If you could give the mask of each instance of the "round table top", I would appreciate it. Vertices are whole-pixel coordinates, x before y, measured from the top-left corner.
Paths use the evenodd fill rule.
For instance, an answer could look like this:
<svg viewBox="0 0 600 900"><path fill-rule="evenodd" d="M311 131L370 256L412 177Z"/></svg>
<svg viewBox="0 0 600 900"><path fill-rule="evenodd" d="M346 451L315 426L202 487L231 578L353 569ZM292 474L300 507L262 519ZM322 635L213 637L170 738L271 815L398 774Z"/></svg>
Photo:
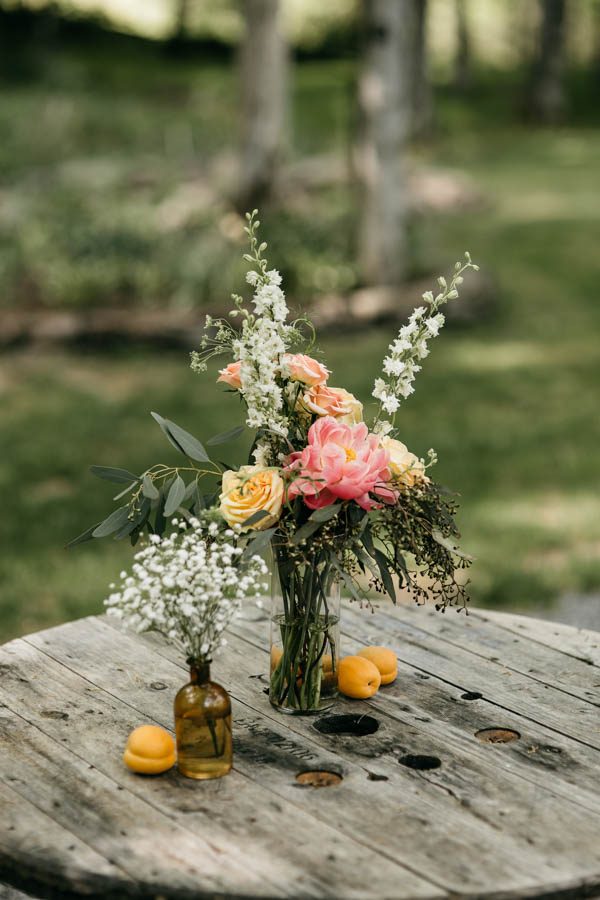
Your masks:
<svg viewBox="0 0 600 900"><path fill-rule="evenodd" d="M173 694L187 679L178 653L155 636L141 637L123 631L106 618L87 618L10 642L0 648L0 881L42 897L285 898L392 898L592 896L600 892L600 635L523 617L477 612L468 615L438 614L418 607L380 608L374 615L349 606L343 613L343 652L349 654L365 644L386 644L399 654L399 678L369 701L341 700L331 712L318 718L283 716L271 708L266 695L267 631L264 615L249 611L236 624L212 674L233 696L235 769L225 778L207 782L188 781L174 769L161 776L137 776L126 769L120 759L129 730L146 722L173 728ZM317 789L307 771L335 773Z"/></svg>

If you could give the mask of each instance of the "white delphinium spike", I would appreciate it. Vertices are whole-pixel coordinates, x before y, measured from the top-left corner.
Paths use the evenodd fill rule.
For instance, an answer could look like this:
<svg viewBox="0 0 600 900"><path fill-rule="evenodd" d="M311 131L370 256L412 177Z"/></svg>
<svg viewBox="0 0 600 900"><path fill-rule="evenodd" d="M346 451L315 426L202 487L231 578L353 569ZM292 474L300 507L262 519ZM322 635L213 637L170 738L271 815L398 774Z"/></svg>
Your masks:
<svg viewBox="0 0 600 900"><path fill-rule="evenodd" d="M245 229L250 241L250 254L245 254L244 259L255 267L247 273L246 281L254 287L252 302L254 312L250 313L236 300L236 308L233 312L242 316L242 327L238 337L231 342L233 357L241 362L240 376L241 384L240 391L247 405L247 425L251 428L263 428L287 436L287 419L283 413L284 401L282 390L278 382L281 356L286 352L293 329L287 324L288 310L284 292L281 288L281 277L277 269L267 270L267 261L261 256L267 247L265 242L258 244L257 232L259 225L256 210L247 216L247 225Z"/></svg>
<svg viewBox="0 0 600 900"><path fill-rule="evenodd" d="M281 276L277 270L267 268L268 264L262 255L268 244L258 242L257 233L260 224L256 210L248 215L245 230L250 242L250 253L244 254L244 259L254 267L246 274L246 280L254 290L251 310L247 309L241 296L233 294L234 308L230 312L231 318L241 320L238 330L225 319L206 318L206 332L201 342L201 350L191 354L191 366L194 371L201 372L206 370L207 360L224 353L232 354L234 360L241 363L239 391L247 405L247 424L250 428L270 431L282 436L287 436L288 421L284 413L284 400L279 382L281 357L300 336L297 324L287 324L288 310L284 292L281 287Z"/></svg>
<svg viewBox="0 0 600 900"><path fill-rule="evenodd" d="M408 323L400 328L397 338L389 346L390 353L383 359L382 376L375 380L372 396L379 401L380 406L373 429L379 434L385 435L392 431L394 417L403 400L414 392L413 382L417 373L422 369L418 363L429 355L428 341L438 335L445 322L445 316L438 310L447 302L458 297L458 288L463 281L462 273L470 268L478 271L478 266L473 264L469 254L465 253L465 263L457 262L449 285L443 275L437 279L441 290L435 297L430 290L422 294L426 305L417 307L410 316Z"/></svg>

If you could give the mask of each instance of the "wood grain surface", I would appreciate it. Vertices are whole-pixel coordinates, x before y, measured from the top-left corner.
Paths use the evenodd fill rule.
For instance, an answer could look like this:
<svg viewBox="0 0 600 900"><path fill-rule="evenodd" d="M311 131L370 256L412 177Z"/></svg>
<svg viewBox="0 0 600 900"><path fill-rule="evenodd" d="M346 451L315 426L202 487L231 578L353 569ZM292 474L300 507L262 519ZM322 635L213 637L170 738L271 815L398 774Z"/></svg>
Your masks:
<svg viewBox="0 0 600 900"><path fill-rule="evenodd" d="M227 646L213 666L213 675L233 696L235 769L226 778L201 784L181 777L175 769L159 777L138 776L125 769L120 757L129 731L142 723L157 723L173 731L172 696L187 678L179 653L156 636L134 636L104 617L83 619L0 646L0 882L0 900L17 900L18 891L49 898L321 898L383 900L418 898L580 898L600 896L600 635L533 619L485 612L436 614L422 608L383 606L373 614L348 605L343 612L343 653L351 653L368 644L392 646L399 658L399 678L369 701L341 700L331 712L317 718L283 716L271 708L266 695L268 655L266 616L250 607L234 627ZM313 769L336 777L296 778Z"/></svg>

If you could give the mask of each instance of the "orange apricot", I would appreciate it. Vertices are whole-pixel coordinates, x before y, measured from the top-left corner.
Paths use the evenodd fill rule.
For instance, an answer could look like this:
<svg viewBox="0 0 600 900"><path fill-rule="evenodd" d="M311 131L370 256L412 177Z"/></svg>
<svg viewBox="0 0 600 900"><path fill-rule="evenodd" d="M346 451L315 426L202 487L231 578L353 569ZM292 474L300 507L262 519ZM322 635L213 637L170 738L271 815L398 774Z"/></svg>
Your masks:
<svg viewBox="0 0 600 900"><path fill-rule="evenodd" d="M133 771L144 774L159 774L168 770L174 765L176 760L174 740L169 733L159 726L149 725L137 727L129 736L123 757L124 764Z"/></svg>
<svg viewBox="0 0 600 900"><path fill-rule="evenodd" d="M381 683L381 675L375 664L361 656L349 656L340 660L338 668L338 688L344 695L356 699L367 699L376 693Z"/></svg>
<svg viewBox="0 0 600 900"><path fill-rule="evenodd" d="M381 677L381 685L387 685L394 681L397 676L398 667L398 663L396 655L393 650L380 646L371 646L361 649L358 653L358 655L370 661L376 666L380 673Z"/></svg>
<svg viewBox="0 0 600 900"><path fill-rule="evenodd" d="M271 674L276 670L283 655L283 650L276 645L274 643L271 647L270 656L270 668Z"/></svg>

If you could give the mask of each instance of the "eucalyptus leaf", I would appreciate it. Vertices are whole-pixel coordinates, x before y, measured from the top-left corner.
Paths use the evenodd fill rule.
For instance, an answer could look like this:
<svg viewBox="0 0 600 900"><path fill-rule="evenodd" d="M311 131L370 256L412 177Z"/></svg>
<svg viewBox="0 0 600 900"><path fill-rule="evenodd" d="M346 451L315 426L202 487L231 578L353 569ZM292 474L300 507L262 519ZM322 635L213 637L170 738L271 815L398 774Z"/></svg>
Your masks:
<svg viewBox="0 0 600 900"><path fill-rule="evenodd" d="M432 538L445 549L454 555L462 559L469 561L473 561L473 557L461 550L457 543L450 538L445 537L441 532L436 529L434 529L431 534Z"/></svg>
<svg viewBox="0 0 600 900"><path fill-rule="evenodd" d="M166 420L169 431L176 441L182 448L185 455L196 461L203 462L208 462L210 459L203 445L192 435L174 423Z"/></svg>
<svg viewBox="0 0 600 900"><path fill-rule="evenodd" d="M382 582L386 591L395 605L397 601L395 587L388 566L389 564L387 559L380 549L375 548L375 557L381 577Z"/></svg>
<svg viewBox="0 0 600 900"><path fill-rule="evenodd" d="M272 537L276 530L276 526L268 529L258 532L256 536L249 542L244 550L243 555L245 558L260 553L269 546Z"/></svg>
<svg viewBox="0 0 600 900"><path fill-rule="evenodd" d="M195 499L198 488L197 481L198 480L194 479L187 485L184 496L183 502L189 501L193 496Z"/></svg>
<svg viewBox="0 0 600 900"><path fill-rule="evenodd" d="M132 482L138 483L140 478L126 469L120 468L92 465L89 471L98 478L116 483L128 484Z"/></svg>
<svg viewBox="0 0 600 900"><path fill-rule="evenodd" d="M321 527L321 523L312 521L310 520L301 526L295 533L291 541L292 545L296 546L298 545L310 537Z"/></svg>
<svg viewBox="0 0 600 900"><path fill-rule="evenodd" d="M248 527L253 525L259 522L270 515L266 510L258 510L249 517L242 522L242 527Z"/></svg>
<svg viewBox="0 0 600 900"><path fill-rule="evenodd" d="M375 547L371 530L370 526L366 526L361 536L362 541L367 551L371 556L371 557L375 557Z"/></svg>
<svg viewBox="0 0 600 900"><path fill-rule="evenodd" d="M158 413L151 412L152 417L153 417L169 441L180 453L185 454L182 448L173 437L169 431L167 424L167 420L163 419Z"/></svg>
<svg viewBox="0 0 600 900"><path fill-rule="evenodd" d="M375 577L379 577L379 572L374 561L371 558L359 544L355 544L352 549L357 558L371 573Z"/></svg>
<svg viewBox="0 0 600 900"><path fill-rule="evenodd" d="M138 526L138 523L136 519L127 521L124 526L118 530L114 536L114 540L120 540L125 537L129 536Z"/></svg>
<svg viewBox="0 0 600 900"><path fill-rule="evenodd" d="M95 529L99 526L100 522L95 524L66 544L66 548L70 548L87 541L93 539Z"/></svg>
<svg viewBox="0 0 600 900"><path fill-rule="evenodd" d="M159 492L159 496L154 523L154 532L160 536L163 534L166 523L166 518L164 514L164 503L166 492L163 486Z"/></svg>
<svg viewBox="0 0 600 900"><path fill-rule="evenodd" d="M92 534L94 538L99 538L107 536L118 531L126 524L129 519L129 506L123 506L114 511L102 522L95 528Z"/></svg>
<svg viewBox="0 0 600 900"><path fill-rule="evenodd" d="M210 438L206 442L208 446L214 446L234 440L242 434L246 430L245 426L241 425L216 435Z"/></svg>
<svg viewBox="0 0 600 900"><path fill-rule="evenodd" d="M357 590L352 578L348 574L340 565L334 553L330 553L330 559L332 564L342 579L350 594L356 601L360 602L362 599Z"/></svg>
<svg viewBox="0 0 600 900"><path fill-rule="evenodd" d="M323 523L335 517L339 512L341 508L341 504L334 504L314 510L309 518L310 521L319 523Z"/></svg>
<svg viewBox="0 0 600 900"><path fill-rule="evenodd" d="M159 498L159 492L154 483L150 475L147 472L143 477L142 487L142 491L145 497L151 500L155 500Z"/></svg>
<svg viewBox="0 0 600 900"><path fill-rule="evenodd" d="M177 475L168 493L164 509L164 514L167 518L176 511L183 500L185 494L186 486L180 475Z"/></svg>
<svg viewBox="0 0 600 900"><path fill-rule="evenodd" d="M196 461L205 462L209 461L209 457L203 446L195 437L173 422L160 416L159 414L152 412L151 414L173 446L177 449L184 455Z"/></svg>

